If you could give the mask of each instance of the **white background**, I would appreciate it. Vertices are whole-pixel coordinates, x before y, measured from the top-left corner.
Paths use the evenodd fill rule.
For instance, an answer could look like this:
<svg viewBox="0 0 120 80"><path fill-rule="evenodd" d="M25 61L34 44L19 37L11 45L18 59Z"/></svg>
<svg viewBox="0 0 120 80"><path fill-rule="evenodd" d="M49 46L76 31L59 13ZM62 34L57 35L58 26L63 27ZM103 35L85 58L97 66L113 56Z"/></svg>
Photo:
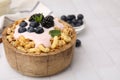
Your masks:
<svg viewBox="0 0 120 80"><path fill-rule="evenodd" d="M59 17L60 16L64 14L68 15L69 14L77 14L82 13L85 17L86 27L78 36L78 38L82 41L82 45L80 48L76 48L75 51L74 58L72 64L68 69L63 72L56 75L50 77L40 78L36 78L24 76L14 71L8 64L5 57L4 53L3 44L0 44L0 80L120 80L120 0L41 0L42 4L43 3L53 11L54 11L54 14Z"/></svg>

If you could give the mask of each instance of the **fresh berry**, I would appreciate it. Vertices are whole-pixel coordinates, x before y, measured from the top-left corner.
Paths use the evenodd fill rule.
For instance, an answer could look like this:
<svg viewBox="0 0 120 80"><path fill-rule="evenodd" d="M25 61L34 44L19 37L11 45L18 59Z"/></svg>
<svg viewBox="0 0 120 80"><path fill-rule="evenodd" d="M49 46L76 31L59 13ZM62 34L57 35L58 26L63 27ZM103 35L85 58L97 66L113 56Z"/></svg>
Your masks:
<svg viewBox="0 0 120 80"><path fill-rule="evenodd" d="M32 27L28 27L27 31L30 32L35 32L35 29Z"/></svg>
<svg viewBox="0 0 120 80"><path fill-rule="evenodd" d="M44 29L41 27L37 27L35 30L36 33L39 34L44 32Z"/></svg>
<svg viewBox="0 0 120 80"><path fill-rule="evenodd" d="M76 25L78 21L79 20L73 19L72 22L75 26Z"/></svg>
<svg viewBox="0 0 120 80"><path fill-rule="evenodd" d="M34 21L35 22L31 22L29 26L33 27L34 28L39 26L39 23Z"/></svg>
<svg viewBox="0 0 120 80"><path fill-rule="evenodd" d="M32 15L29 19L30 23L31 22L35 21Z"/></svg>
<svg viewBox="0 0 120 80"><path fill-rule="evenodd" d="M69 24L73 27L75 27L75 24L71 23Z"/></svg>
<svg viewBox="0 0 120 80"><path fill-rule="evenodd" d="M23 27L27 26L27 22L23 21L22 21L19 26L22 27Z"/></svg>
<svg viewBox="0 0 120 80"><path fill-rule="evenodd" d="M83 25L83 20L78 20L78 23L80 23L80 25Z"/></svg>
<svg viewBox="0 0 120 80"><path fill-rule="evenodd" d="M77 19L79 20L81 20L85 17L81 14L78 14Z"/></svg>
<svg viewBox="0 0 120 80"><path fill-rule="evenodd" d="M51 21L55 18L54 17L50 15L49 15L45 17L47 18L47 19Z"/></svg>
<svg viewBox="0 0 120 80"><path fill-rule="evenodd" d="M76 18L76 16L74 15L68 15L67 18L67 20L72 20Z"/></svg>
<svg viewBox="0 0 120 80"><path fill-rule="evenodd" d="M74 26L75 27L81 26L81 23L77 22Z"/></svg>
<svg viewBox="0 0 120 80"><path fill-rule="evenodd" d="M71 24L72 22L73 21L67 20L67 23Z"/></svg>
<svg viewBox="0 0 120 80"><path fill-rule="evenodd" d="M79 47L81 46L81 42L78 38L76 41L76 45L74 46Z"/></svg>
<svg viewBox="0 0 120 80"><path fill-rule="evenodd" d="M24 27L19 27L18 32L21 33L25 32L27 29Z"/></svg>
<svg viewBox="0 0 120 80"><path fill-rule="evenodd" d="M30 23L31 22L35 21L35 17L40 17L42 15L42 19L41 22L44 18L44 15L43 14L39 13L40 14L33 14L29 19Z"/></svg>
<svg viewBox="0 0 120 80"><path fill-rule="evenodd" d="M53 18L54 20L53 16L49 16L45 17L41 23L42 26L46 28L49 28L55 25L54 24Z"/></svg>
<svg viewBox="0 0 120 80"><path fill-rule="evenodd" d="M67 18L64 14L62 17L61 15L61 20L67 21Z"/></svg>

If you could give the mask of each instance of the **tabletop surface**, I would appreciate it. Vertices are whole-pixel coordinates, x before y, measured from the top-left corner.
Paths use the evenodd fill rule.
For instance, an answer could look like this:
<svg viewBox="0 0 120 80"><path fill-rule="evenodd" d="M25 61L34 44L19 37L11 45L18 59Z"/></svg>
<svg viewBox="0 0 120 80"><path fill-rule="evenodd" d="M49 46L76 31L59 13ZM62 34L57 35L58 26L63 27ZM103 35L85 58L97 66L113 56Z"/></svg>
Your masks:
<svg viewBox="0 0 120 80"><path fill-rule="evenodd" d="M82 13L85 17L86 27L82 32L81 30L80 34L76 37L82 41L82 46L78 48L75 48L75 52L72 64L71 65L68 69L58 74L53 76L40 78L36 78L24 76L18 73L11 68L8 64L5 57L4 53L3 44L0 44L0 80L120 80L120 0L41 0L41 2L51 9L54 13L58 17L64 14L66 15L71 14L76 14Z"/></svg>

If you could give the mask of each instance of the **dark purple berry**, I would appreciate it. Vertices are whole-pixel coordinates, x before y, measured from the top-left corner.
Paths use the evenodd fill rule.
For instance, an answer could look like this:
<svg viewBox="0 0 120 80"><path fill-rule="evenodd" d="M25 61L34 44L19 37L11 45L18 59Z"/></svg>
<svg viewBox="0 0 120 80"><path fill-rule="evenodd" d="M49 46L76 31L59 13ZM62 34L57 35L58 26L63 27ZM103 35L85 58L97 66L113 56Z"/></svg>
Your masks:
<svg viewBox="0 0 120 80"><path fill-rule="evenodd" d="M34 28L39 26L39 23L34 21L35 22L31 22L29 26Z"/></svg>
<svg viewBox="0 0 120 80"><path fill-rule="evenodd" d="M67 20L67 23L71 24L72 22L73 21Z"/></svg>
<svg viewBox="0 0 120 80"><path fill-rule="evenodd" d="M18 32L21 33L25 32L27 29L24 27L19 27Z"/></svg>
<svg viewBox="0 0 120 80"><path fill-rule="evenodd" d="M43 14L39 13L37 14L33 14L29 19L30 23L31 22L35 21L35 17L40 17L42 15L42 19L41 22L44 18L44 15Z"/></svg>
<svg viewBox="0 0 120 80"><path fill-rule="evenodd" d="M74 46L79 47L81 46L81 42L78 38L76 41L76 45Z"/></svg>
<svg viewBox="0 0 120 80"><path fill-rule="evenodd" d="M54 23L53 18L54 20L53 16L48 16L46 17L45 17L41 23L42 26L46 28L49 28L54 26Z"/></svg>
<svg viewBox="0 0 120 80"><path fill-rule="evenodd" d="M76 16L74 15L68 15L67 18L67 20L71 20L76 19Z"/></svg>
<svg viewBox="0 0 120 80"><path fill-rule="evenodd" d="M70 25L73 27L75 27L75 24L71 23Z"/></svg>
<svg viewBox="0 0 120 80"><path fill-rule="evenodd" d="M83 25L83 20L78 20L78 23L81 25Z"/></svg>
<svg viewBox="0 0 120 80"><path fill-rule="evenodd" d="M34 22L35 21L34 18L30 17L29 20L30 22Z"/></svg>
<svg viewBox="0 0 120 80"><path fill-rule="evenodd" d="M22 21L19 26L22 27L23 27L27 26L27 22L23 21Z"/></svg>
<svg viewBox="0 0 120 80"><path fill-rule="evenodd" d="M81 14L78 14L77 19L79 20L81 20L85 17Z"/></svg>
<svg viewBox="0 0 120 80"><path fill-rule="evenodd" d="M73 19L72 22L73 24L77 24L78 21L75 19Z"/></svg>
<svg viewBox="0 0 120 80"><path fill-rule="evenodd" d="M35 29L32 27L28 27L27 31L30 32L35 32Z"/></svg>
<svg viewBox="0 0 120 80"><path fill-rule="evenodd" d="M37 27L35 30L36 33L39 34L44 32L44 29L41 27Z"/></svg>
<svg viewBox="0 0 120 80"><path fill-rule="evenodd" d="M48 21L53 21L54 17L50 15L49 15L45 17Z"/></svg>
<svg viewBox="0 0 120 80"><path fill-rule="evenodd" d="M64 15L62 15L61 18L61 20L67 21L67 17Z"/></svg>
<svg viewBox="0 0 120 80"><path fill-rule="evenodd" d="M74 27L82 26L81 25L81 23L77 22Z"/></svg>

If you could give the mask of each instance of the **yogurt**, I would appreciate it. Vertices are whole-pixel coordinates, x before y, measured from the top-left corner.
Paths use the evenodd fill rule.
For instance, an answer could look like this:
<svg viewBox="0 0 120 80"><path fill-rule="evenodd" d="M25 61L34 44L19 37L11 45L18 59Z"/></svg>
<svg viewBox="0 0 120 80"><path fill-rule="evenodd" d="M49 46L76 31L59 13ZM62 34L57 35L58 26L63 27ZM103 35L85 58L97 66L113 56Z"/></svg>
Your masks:
<svg viewBox="0 0 120 80"><path fill-rule="evenodd" d="M40 34L36 34L35 32L30 32L32 33L25 31L27 32L21 33L18 32L18 28L21 26L17 25L15 30L14 35L15 39L19 38L19 36L23 35L21 36L25 36L24 37L34 41L35 45L35 47L36 47L41 44L42 44L46 47L50 47L51 45L50 39L52 38L50 34L49 35L49 31L54 30L54 27L48 28L49 29L43 28L44 30L44 32ZM63 24L59 22L57 18L55 18L54 21L55 24L53 25L56 26L61 29L65 28L64 27ZM30 22L25 20L28 24L26 27L26 28L29 27Z"/></svg>

